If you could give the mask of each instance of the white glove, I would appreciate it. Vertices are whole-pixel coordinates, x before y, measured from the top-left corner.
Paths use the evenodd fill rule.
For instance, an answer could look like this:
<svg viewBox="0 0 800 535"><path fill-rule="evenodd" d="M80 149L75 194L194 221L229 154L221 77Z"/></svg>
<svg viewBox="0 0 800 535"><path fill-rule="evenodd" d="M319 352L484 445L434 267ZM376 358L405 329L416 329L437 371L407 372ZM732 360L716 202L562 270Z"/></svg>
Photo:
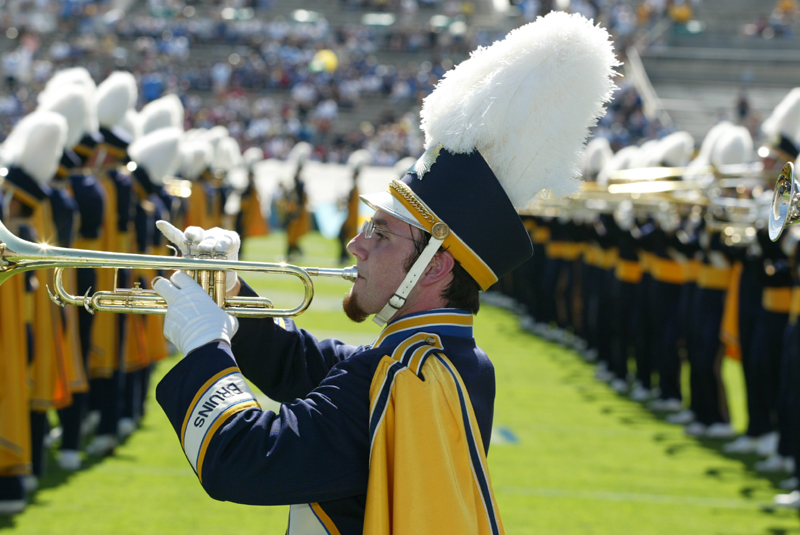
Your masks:
<svg viewBox="0 0 800 535"><path fill-rule="evenodd" d="M167 313L165 317L164 334L184 355L201 346L216 340L223 340L229 344L238 329L238 320L221 309L199 285L186 272L176 271L169 280L159 276L152 283L153 290L166 300L168 305Z"/></svg>
<svg viewBox="0 0 800 535"><path fill-rule="evenodd" d="M198 255L202 254L211 256L218 255L224 255L228 261L237 261L241 241L238 233L217 227L207 230L195 226L189 227L183 232L168 222L163 220L156 221L156 226L168 240L178 246L183 256ZM226 276L226 291L234 290L237 280L237 275L235 271L227 271ZM192 246L187 246L186 241L191 241Z"/></svg>

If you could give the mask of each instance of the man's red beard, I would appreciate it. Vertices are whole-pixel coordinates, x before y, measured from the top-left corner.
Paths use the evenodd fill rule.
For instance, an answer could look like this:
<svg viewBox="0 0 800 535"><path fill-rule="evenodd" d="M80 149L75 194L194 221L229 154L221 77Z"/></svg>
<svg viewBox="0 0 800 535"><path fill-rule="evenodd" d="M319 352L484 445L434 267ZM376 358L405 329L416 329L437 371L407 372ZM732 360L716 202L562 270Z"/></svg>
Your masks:
<svg viewBox="0 0 800 535"><path fill-rule="evenodd" d="M365 321L369 315L369 313L365 312L356 301L356 298L351 290L346 295L343 300L343 309L348 318L355 322L360 323Z"/></svg>

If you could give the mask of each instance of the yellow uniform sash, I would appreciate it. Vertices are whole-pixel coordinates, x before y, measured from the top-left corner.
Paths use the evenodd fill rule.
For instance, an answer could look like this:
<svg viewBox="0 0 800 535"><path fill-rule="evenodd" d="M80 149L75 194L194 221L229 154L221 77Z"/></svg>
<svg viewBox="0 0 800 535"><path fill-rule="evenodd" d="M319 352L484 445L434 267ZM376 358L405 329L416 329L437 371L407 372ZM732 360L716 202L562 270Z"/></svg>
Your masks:
<svg viewBox="0 0 800 535"><path fill-rule="evenodd" d="M53 270L40 270L34 279L38 282L33 289L34 313L32 326L34 339L33 359L30 365L30 376L33 383L31 395L31 410L45 411L51 408L59 409L69 406L72 401L67 370L67 357L64 345L64 327L61 317L61 310L50 300L47 290L47 286L53 287ZM49 201L40 202L29 199L19 191L15 191L15 195L32 208L33 212L29 220L40 241L47 243L55 243L56 237Z"/></svg>
<svg viewBox="0 0 800 535"><path fill-rule="evenodd" d="M26 475L31 473L31 437L29 407L29 385L27 371L28 348L25 322L26 316L12 306L0 307L0 338L3 344L3 355L0 359L0 477ZM0 288L0 302L21 304L25 302L25 280L23 276L15 276L6 281Z"/></svg>
<svg viewBox="0 0 800 535"><path fill-rule="evenodd" d="M193 226L197 226L206 229L210 229L213 225L209 226L210 220L209 215L207 194L203 182L199 179L192 182L191 194L188 201L188 206L186 211L185 222L186 227Z"/></svg>
<svg viewBox="0 0 800 535"><path fill-rule="evenodd" d="M739 335L739 288L743 267L742 262L737 262L732 266L730 275L728 281L729 284L727 289L721 326L720 338L726 347L726 356L736 360L741 360L741 351Z"/></svg>
<svg viewBox="0 0 800 535"><path fill-rule="evenodd" d="M532 232L531 236L533 243L538 244L543 244L547 243L550 239L551 233L549 227L538 227Z"/></svg>
<svg viewBox="0 0 800 535"><path fill-rule="evenodd" d="M241 209L243 217L243 226L244 234L243 238L262 236L269 234L269 227L262 213L260 197L257 189L253 185L249 194L241 200Z"/></svg>
<svg viewBox="0 0 800 535"><path fill-rule="evenodd" d="M800 286L792 287L789 323L795 325L800 314Z"/></svg>
<svg viewBox="0 0 800 535"><path fill-rule="evenodd" d="M729 267L720 268L705 264L702 264L697 279L697 283L698 287L702 288L718 290L727 290L730 285L730 280L733 270Z"/></svg>
<svg viewBox="0 0 800 535"><path fill-rule="evenodd" d="M127 329L124 322L120 328L120 318L115 314L97 314L94 318L91 335L91 345L89 351L89 373L91 378L110 378L115 370L119 369L119 358L120 348L126 348L125 344L120 344L120 339L126 335ZM116 188L113 180L104 176L100 180L105 196L105 212L101 236L98 246L101 251L127 253L131 251L129 232L119 232L119 224L117 206L118 202ZM115 274L113 269L96 269L96 286L95 291L111 291L115 289Z"/></svg>
<svg viewBox="0 0 800 535"><path fill-rule="evenodd" d="M663 258L653 255L650 259L650 271L654 279L660 282L675 284L683 284L685 281L685 270L683 264L673 260Z"/></svg>
<svg viewBox="0 0 800 535"><path fill-rule="evenodd" d="M618 259L615 271L615 277L619 280L624 282L636 284L641 280L643 271L640 262L635 260L630 260Z"/></svg>
<svg viewBox="0 0 800 535"><path fill-rule="evenodd" d="M770 312L783 314L787 314L791 311L792 293L792 289L789 287L767 287L763 289L762 298L762 305L764 309Z"/></svg>

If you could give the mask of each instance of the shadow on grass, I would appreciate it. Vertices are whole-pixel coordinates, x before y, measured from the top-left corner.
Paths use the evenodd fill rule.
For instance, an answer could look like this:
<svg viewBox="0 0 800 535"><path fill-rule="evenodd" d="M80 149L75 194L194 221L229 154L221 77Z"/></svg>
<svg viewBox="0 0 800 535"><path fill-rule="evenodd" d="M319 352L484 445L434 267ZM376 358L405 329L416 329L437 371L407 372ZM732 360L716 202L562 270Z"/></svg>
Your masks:
<svg viewBox="0 0 800 535"><path fill-rule="evenodd" d="M39 479L37 489L27 495L28 506L33 505L46 506L47 504L41 501L40 491L59 487L66 484L75 477L79 477L82 472L87 472L111 458L124 459L128 456L119 454L120 448L131 438L129 437L120 443L114 451L107 455L99 457L84 455L82 459L81 468L74 471L62 469L58 464L57 459L59 448L58 442L47 449L44 472L44 476ZM0 530L17 527L17 519L28 511L27 508L18 514L10 516L0 516ZM88 442L88 438L84 443L84 449Z"/></svg>
<svg viewBox="0 0 800 535"><path fill-rule="evenodd" d="M563 371L560 383L573 387L583 402L596 406L601 403L599 411L604 416L616 417L620 423L630 428L660 422L667 424L670 430L657 432L652 436L653 441L661 445L665 454L674 458L701 449L712 452L720 458L735 461L741 466L711 466L706 469L705 476L723 482L742 481L739 491L741 499L755 503L759 502L759 492L763 497L765 481L777 494L789 492L780 488L780 482L792 474L755 472L754 465L761 458L753 454L745 455L729 454L722 449L727 440L701 438L684 435L680 426L667 423L665 414L651 411L642 403L630 400L625 394L615 394L607 384L593 379L594 364L586 361L576 352L570 348L560 346L554 342L544 341L520 329L521 336L537 339L537 346L541 344L541 354ZM769 505L763 505L757 508L764 515L786 514L787 510ZM800 534L800 524L797 529L772 528L762 533L778 535ZM616 401L609 403L610 398ZM797 515L800 520L800 510Z"/></svg>

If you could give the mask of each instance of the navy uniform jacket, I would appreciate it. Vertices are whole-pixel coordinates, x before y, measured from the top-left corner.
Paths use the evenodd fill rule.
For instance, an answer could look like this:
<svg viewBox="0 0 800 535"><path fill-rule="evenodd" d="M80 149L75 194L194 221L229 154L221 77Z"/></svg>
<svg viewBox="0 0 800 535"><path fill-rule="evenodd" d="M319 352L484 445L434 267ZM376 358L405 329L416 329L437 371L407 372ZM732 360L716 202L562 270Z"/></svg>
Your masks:
<svg viewBox="0 0 800 535"><path fill-rule="evenodd" d="M433 356L455 367L474 411L480 455L485 460L491 432L495 386L493 366L485 353L476 346L472 333L472 314L463 310L441 309L406 316L389 323L371 346L352 347L336 340L319 341L289 320L243 319L230 349L225 343L211 343L197 349L175 366L157 386L156 396L180 438L184 450L206 491L215 499L253 505L290 505L289 534L323 533L360 534L364 531L367 485L370 474L371 439L377 419L371 420L371 408L386 400L370 393L371 385L390 384L389 374L375 382L377 369L385 367L387 357L410 348L419 360L420 346L401 345L415 336L431 341L434 336L441 347ZM277 413L261 409L245 384L244 376L273 400L283 403ZM255 295L245 284L242 295ZM422 369L422 362L414 360L416 370ZM389 371L404 367L402 362ZM486 497L492 507L494 498Z"/></svg>

